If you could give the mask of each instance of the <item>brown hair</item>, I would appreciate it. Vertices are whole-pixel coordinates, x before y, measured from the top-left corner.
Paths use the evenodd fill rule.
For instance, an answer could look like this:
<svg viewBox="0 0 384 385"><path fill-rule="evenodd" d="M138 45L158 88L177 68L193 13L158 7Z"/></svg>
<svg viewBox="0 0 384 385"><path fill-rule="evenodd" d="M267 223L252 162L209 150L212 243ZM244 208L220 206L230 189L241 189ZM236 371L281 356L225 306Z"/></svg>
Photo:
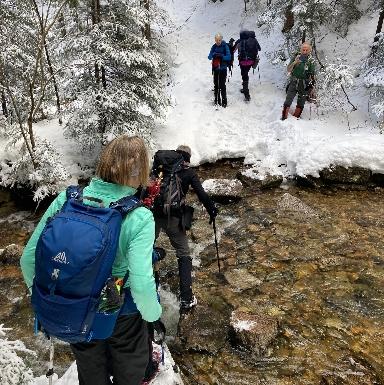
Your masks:
<svg viewBox="0 0 384 385"><path fill-rule="evenodd" d="M144 140L137 136L133 136L123 135L111 141L102 152L99 161L96 171L96 175L107 182L128 186L131 178L137 176L139 181L142 186L146 186L149 175L149 161L147 149Z"/></svg>

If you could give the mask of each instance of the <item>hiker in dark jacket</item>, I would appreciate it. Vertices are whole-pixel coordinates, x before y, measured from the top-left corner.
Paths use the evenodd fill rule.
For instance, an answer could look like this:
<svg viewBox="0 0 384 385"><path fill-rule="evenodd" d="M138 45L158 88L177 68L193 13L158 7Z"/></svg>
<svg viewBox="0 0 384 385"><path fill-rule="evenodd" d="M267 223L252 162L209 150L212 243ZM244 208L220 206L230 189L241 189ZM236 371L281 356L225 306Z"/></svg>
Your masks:
<svg viewBox="0 0 384 385"><path fill-rule="evenodd" d="M250 69L258 63L258 52L261 48L255 36L255 31L242 30L240 33L240 39L236 40L234 51L238 50L238 56L242 79L242 87L241 91L244 95L246 101L250 101L249 84L249 73Z"/></svg>
<svg viewBox="0 0 384 385"><path fill-rule="evenodd" d="M186 311L198 304L196 298L193 294L192 287L192 261L188 244L188 239L185 230L181 225L180 217L161 215L155 213L155 235L157 240L161 230L165 232L169 238L171 245L175 248L178 261L180 292L180 311ZM214 204L202 186L198 176L195 170L189 167L191 155L191 151L190 147L181 145L175 150L183 156L184 162L182 170L177 173L181 181L181 187L185 197L188 192L191 186L203 204L212 220L217 216L218 211Z"/></svg>
<svg viewBox="0 0 384 385"><path fill-rule="evenodd" d="M225 108L227 105L226 82L227 74L227 68L231 60L231 54L227 43L223 40L223 36L219 33L215 35L215 44L211 48L211 49L207 59L212 60L212 65L213 79L214 85L215 105L218 104Z"/></svg>
<svg viewBox="0 0 384 385"><path fill-rule="evenodd" d="M287 68L287 70L291 77L288 86L286 99L284 103L281 120L287 119L290 107L297 93L297 103L296 108L293 114L296 118L300 118L302 112L308 95L315 82L315 65L314 60L311 54L312 47L309 43L306 42L301 45L300 52L297 52L291 60Z"/></svg>

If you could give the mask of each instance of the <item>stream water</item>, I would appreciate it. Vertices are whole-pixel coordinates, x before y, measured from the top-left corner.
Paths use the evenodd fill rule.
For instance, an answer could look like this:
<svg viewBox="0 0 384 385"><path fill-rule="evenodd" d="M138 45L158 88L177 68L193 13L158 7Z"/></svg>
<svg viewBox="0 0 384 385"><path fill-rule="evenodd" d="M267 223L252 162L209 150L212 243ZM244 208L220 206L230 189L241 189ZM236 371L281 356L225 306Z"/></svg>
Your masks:
<svg viewBox="0 0 384 385"><path fill-rule="evenodd" d="M164 317L171 335L169 341L170 349L184 376L185 383L203 385L272 384L280 385L301 384L337 385L342 384L384 384L384 215L383 207L384 191L380 189L359 191L321 190L307 190L288 185L283 188L261 192L251 188L244 188L240 202L220 206L220 214L217 221L222 273L218 274L212 228L208 226L208 219L194 197L191 201L196 207L196 217L191 234L191 247L194 260L194 290L199 302L195 310L181 319L179 326L175 296L171 292L177 293L177 265L174 254L166 238L161 236L160 242L169 252L161 267L165 313ZM31 364L39 375L44 371L40 364L46 359L45 341L32 337L32 318L18 266L3 265L0 274L0 300L4 306L0 313L0 322L13 329L8 337L22 339L28 347L39 350L40 358ZM0 249L12 243L23 245L39 215L20 211L2 192L0 198ZM267 327L265 333L270 335L259 351L244 348L233 340L230 322L232 312L238 310L265 320L277 323L277 333ZM199 173L202 178L236 176L238 163L224 162L215 166L200 167ZM57 352L57 364L62 371L73 358L64 344Z"/></svg>

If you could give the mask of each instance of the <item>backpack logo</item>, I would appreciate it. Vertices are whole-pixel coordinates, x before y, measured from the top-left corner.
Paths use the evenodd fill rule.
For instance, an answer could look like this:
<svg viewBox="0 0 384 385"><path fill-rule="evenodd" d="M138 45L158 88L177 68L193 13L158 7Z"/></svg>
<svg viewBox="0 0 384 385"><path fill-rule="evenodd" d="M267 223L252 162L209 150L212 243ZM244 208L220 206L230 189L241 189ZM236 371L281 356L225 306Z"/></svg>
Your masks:
<svg viewBox="0 0 384 385"><path fill-rule="evenodd" d="M60 269L54 269L52 273L51 278L53 280L58 280L59 275L60 271Z"/></svg>
<svg viewBox="0 0 384 385"><path fill-rule="evenodd" d="M57 255L52 258L53 261L63 264L69 264L69 262L67 262L67 260L65 252L63 251L64 252L59 252Z"/></svg>

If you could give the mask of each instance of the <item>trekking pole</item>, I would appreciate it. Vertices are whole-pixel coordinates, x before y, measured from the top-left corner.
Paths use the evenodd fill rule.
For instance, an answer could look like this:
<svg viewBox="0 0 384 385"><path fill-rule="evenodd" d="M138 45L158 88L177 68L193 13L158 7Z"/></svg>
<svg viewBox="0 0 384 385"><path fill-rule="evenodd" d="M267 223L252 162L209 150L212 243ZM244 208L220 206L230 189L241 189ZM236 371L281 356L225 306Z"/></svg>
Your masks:
<svg viewBox="0 0 384 385"><path fill-rule="evenodd" d="M50 343L50 357L49 361L48 370L46 374L46 378L47 377L49 381L49 385L52 385L53 376L54 372L53 369L54 351L54 346L53 342L52 337L49 337Z"/></svg>
<svg viewBox="0 0 384 385"><path fill-rule="evenodd" d="M218 264L219 273L221 272L220 263L219 253L218 244L217 236L216 223L214 218L212 222L213 224L214 236L215 240L215 244L217 256L217 260Z"/></svg>
<svg viewBox="0 0 384 385"><path fill-rule="evenodd" d="M258 71L259 83L261 84L260 74L259 65L257 67Z"/></svg>

